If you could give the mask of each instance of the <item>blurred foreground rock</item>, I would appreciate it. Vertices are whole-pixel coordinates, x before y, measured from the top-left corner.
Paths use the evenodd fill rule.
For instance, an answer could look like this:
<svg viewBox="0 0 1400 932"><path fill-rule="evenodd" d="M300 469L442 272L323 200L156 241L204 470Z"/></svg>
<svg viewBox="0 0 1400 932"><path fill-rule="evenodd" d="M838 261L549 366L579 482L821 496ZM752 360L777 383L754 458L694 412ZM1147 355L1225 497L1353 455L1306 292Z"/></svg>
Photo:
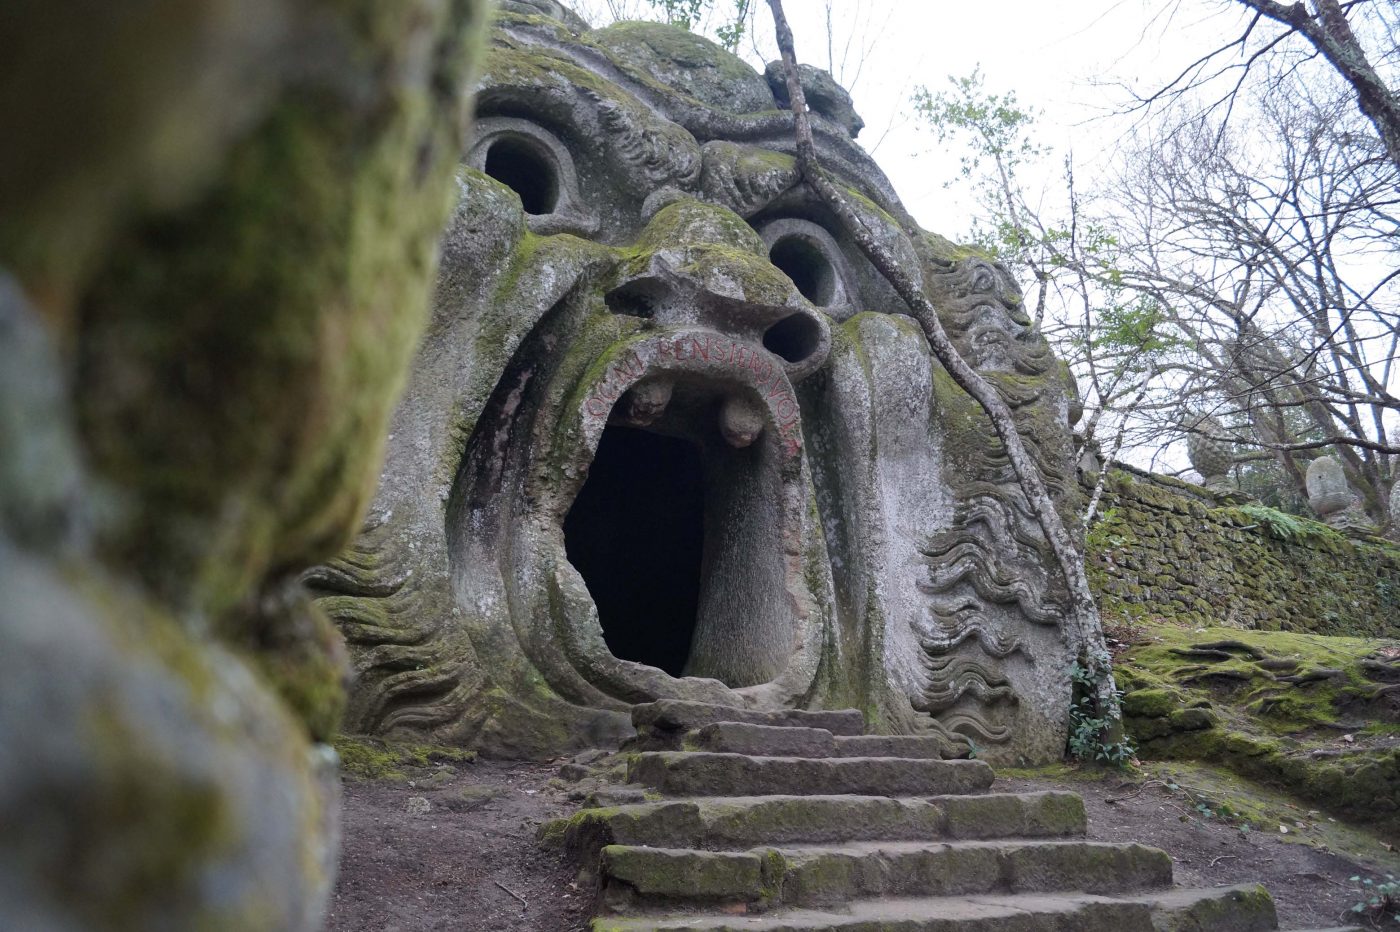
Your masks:
<svg viewBox="0 0 1400 932"><path fill-rule="evenodd" d="M355 531L376 478L386 422L420 333L461 144L484 4L478 1L146 0L61 5L19 0L0 14L0 377L0 744L0 929L309 929L319 927L335 861L335 756L326 743L342 706L344 660L337 635L300 591L299 572L340 549Z"/></svg>

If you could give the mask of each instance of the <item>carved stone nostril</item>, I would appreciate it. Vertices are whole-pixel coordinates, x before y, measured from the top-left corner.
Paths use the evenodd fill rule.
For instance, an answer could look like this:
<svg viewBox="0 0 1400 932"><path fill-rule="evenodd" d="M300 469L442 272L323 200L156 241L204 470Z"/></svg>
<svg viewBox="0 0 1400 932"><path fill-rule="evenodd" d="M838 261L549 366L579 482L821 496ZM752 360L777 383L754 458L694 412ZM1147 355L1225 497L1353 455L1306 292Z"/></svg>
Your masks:
<svg viewBox="0 0 1400 932"><path fill-rule="evenodd" d="M610 290L604 297L605 302L611 313L647 319L654 317L657 309L666 299L668 290L663 283L654 279L644 278L631 281Z"/></svg>
<svg viewBox="0 0 1400 932"><path fill-rule="evenodd" d="M800 363L822 348L822 327L811 315L799 311L781 319L769 327L764 333L762 343L766 349L790 363Z"/></svg>
<svg viewBox="0 0 1400 932"><path fill-rule="evenodd" d="M765 425L764 414L754 402L739 396L726 397L720 412L719 423L721 433L728 444L736 448L743 448L752 444L761 434Z"/></svg>
<svg viewBox="0 0 1400 932"><path fill-rule="evenodd" d="M665 410L671 399L673 384L669 379L649 379L631 388L623 399L624 413L627 422L639 426L646 426L654 422Z"/></svg>

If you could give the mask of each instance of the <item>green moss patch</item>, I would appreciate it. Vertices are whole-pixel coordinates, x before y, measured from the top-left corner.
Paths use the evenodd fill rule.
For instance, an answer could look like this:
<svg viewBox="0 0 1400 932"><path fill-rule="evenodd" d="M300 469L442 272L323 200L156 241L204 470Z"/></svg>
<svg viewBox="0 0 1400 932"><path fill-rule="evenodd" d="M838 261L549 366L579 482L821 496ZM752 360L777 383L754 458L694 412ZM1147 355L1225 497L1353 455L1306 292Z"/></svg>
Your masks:
<svg viewBox="0 0 1400 932"><path fill-rule="evenodd" d="M477 756L474 751L432 745L395 743L362 736L339 735L334 739L333 745L340 757L342 773L359 779L401 781L409 779L414 775L408 771L447 764L470 762Z"/></svg>
<svg viewBox="0 0 1400 932"><path fill-rule="evenodd" d="M1320 523L1255 504L1238 504L1239 495L1217 494L1176 480L1115 469L1107 476L1101 514L1087 537L1086 568L1102 613L1109 620L1151 619L1196 627L1223 627L1351 635L1400 637L1400 549L1379 538L1342 533Z"/></svg>
<svg viewBox="0 0 1400 932"><path fill-rule="evenodd" d="M1116 676L1124 689L1125 723L1145 758L1200 761L1288 792L1337 817L1395 832L1400 826L1400 644L1361 638L1210 628L1193 629L1148 622L1134 631L1136 643L1119 660Z"/></svg>

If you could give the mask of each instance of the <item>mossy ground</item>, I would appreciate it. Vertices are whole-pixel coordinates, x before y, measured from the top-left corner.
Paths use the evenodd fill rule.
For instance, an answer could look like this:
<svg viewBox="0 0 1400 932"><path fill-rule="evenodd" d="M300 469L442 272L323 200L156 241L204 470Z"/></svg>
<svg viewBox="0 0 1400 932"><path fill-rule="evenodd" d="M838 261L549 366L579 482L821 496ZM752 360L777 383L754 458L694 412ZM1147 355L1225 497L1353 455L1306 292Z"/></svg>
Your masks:
<svg viewBox="0 0 1400 932"><path fill-rule="evenodd" d="M1127 645L1118 658L1117 677L1124 691L1125 722L1145 760L1193 761L1296 795L1301 802L1330 816L1377 830L1393 840L1400 839L1400 710L1390 678L1400 656L1400 643L1373 639L1215 628L1185 628L1163 623L1142 623L1116 632Z"/></svg>
<svg viewBox="0 0 1400 932"><path fill-rule="evenodd" d="M332 742L340 757L342 773L352 778L398 782L407 781L425 769L439 765L469 762L476 758L476 752L432 745L395 743L362 736L339 735Z"/></svg>

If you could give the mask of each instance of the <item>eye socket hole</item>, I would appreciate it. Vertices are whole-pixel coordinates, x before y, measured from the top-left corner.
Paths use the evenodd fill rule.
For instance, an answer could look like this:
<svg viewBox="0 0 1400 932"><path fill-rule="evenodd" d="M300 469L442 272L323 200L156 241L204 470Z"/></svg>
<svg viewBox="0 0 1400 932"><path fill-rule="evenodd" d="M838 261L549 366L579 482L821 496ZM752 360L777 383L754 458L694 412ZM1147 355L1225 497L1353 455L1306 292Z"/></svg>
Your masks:
<svg viewBox="0 0 1400 932"><path fill-rule="evenodd" d="M559 197L559 185L557 175L551 162L536 145L518 137L504 136L491 143L486 155L484 170L487 175L508 186L520 196L524 212L533 215L543 215L555 211Z"/></svg>
<svg viewBox="0 0 1400 932"><path fill-rule="evenodd" d="M765 331L762 341L764 347L790 363L799 363L818 350L821 344L821 328L809 314L798 312L783 318L772 325Z"/></svg>
<svg viewBox="0 0 1400 932"><path fill-rule="evenodd" d="M836 271L820 246L803 236L792 235L780 238L771 246L769 254L770 262L789 277L802 295L817 306L827 306L833 301L836 285Z"/></svg>

